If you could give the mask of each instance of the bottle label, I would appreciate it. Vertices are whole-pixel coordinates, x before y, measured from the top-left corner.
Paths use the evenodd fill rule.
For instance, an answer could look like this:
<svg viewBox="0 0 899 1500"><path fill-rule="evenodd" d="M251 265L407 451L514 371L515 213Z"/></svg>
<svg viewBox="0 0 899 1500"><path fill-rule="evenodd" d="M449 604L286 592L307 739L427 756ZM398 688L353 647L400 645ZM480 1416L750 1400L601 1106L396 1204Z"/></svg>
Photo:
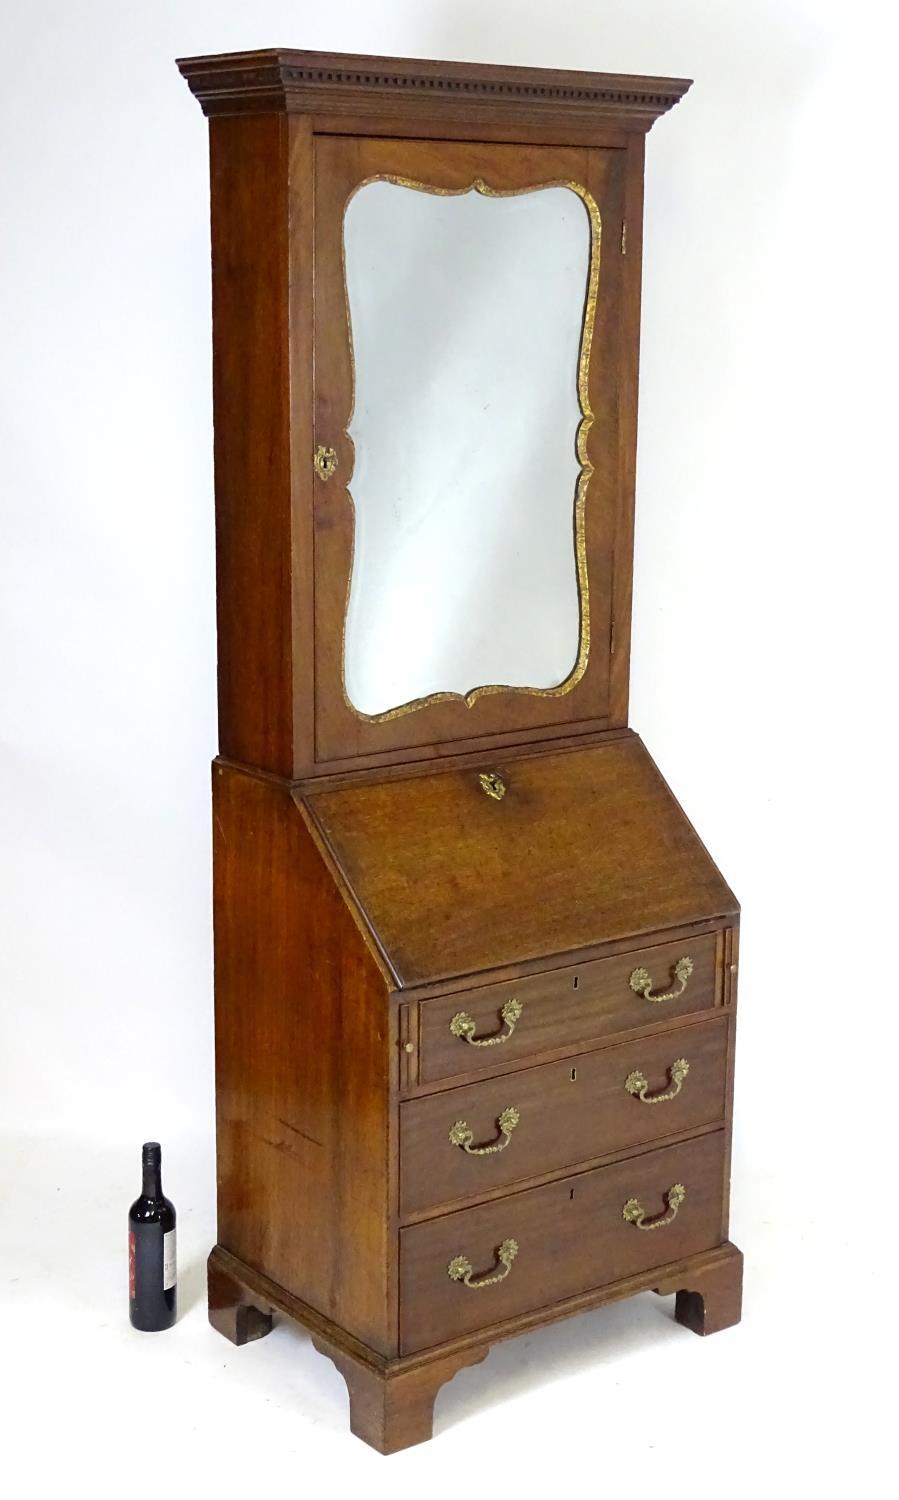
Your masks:
<svg viewBox="0 0 899 1500"><path fill-rule="evenodd" d="M129 1298L134 1301L136 1294L136 1239L134 1231L129 1231L128 1240L129 1274Z"/></svg>
<svg viewBox="0 0 899 1500"><path fill-rule="evenodd" d="M163 1235L163 1290L168 1290L176 1284L176 1230L172 1229Z"/></svg>

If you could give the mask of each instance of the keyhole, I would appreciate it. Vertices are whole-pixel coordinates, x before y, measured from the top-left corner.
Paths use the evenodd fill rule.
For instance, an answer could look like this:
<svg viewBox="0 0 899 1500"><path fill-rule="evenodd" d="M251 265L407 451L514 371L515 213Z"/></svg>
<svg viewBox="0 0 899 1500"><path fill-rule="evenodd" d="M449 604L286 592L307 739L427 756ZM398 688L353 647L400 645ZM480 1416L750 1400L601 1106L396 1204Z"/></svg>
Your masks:
<svg viewBox="0 0 899 1500"><path fill-rule="evenodd" d="M577 1071L576 1067L572 1068L570 1076L572 1082L575 1082L577 1079Z"/></svg>
<svg viewBox="0 0 899 1500"><path fill-rule="evenodd" d="M575 975L573 979L573 988L576 990L579 986L579 976Z"/></svg>
<svg viewBox="0 0 899 1500"><path fill-rule="evenodd" d="M575 1190L572 1188L570 1191L570 1201L573 1201L574 1199L575 1194Z"/></svg>

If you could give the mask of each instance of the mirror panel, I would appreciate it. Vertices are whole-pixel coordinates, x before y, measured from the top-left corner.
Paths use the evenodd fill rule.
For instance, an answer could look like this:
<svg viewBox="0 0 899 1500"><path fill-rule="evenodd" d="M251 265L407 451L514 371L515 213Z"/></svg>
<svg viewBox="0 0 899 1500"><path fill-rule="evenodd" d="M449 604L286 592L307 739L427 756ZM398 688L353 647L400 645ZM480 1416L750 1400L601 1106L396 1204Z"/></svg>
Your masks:
<svg viewBox="0 0 899 1500"><path fill-rule="evenodd" d="M590 632L582 507L591 471L585 457L590 420L587 375L599 263L599 214L591 197L576 184L548 184L524 192L494 193L479 180L465 192L446 192L392 177L365 182L350 199L344 219L345 276L355 378L354 408L348 431L356 452L350 490L355 510L355 540L344 639L344 687L350 705L363 717L388 718L445 697L475 699L485 691L565 692L575 685L586 665Z"/></svg>

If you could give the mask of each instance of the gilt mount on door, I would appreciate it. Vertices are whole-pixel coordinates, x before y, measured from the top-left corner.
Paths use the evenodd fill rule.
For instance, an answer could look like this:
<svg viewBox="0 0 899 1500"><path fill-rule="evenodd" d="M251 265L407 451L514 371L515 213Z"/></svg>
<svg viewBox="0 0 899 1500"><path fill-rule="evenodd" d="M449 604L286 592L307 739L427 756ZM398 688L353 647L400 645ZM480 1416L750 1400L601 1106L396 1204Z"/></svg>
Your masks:
<svg viewBox="0 0 899 1500"><path fill-rule="evenodd" d="M438 1387L500 1339L650 1288L674 1296L677 1321L702 1334L739 1320L742 1256L727 1238L739 906L627 721L645 132L688 90L687 81L270 50L181 61L179 67L210 118L220 753L213 767L218 1193L218 1242L209 1259L209 1318L235 1344L265 1335L276 1313L299 1321L347 1379L352 1431L386 1454L428 1438Z"/></svg>

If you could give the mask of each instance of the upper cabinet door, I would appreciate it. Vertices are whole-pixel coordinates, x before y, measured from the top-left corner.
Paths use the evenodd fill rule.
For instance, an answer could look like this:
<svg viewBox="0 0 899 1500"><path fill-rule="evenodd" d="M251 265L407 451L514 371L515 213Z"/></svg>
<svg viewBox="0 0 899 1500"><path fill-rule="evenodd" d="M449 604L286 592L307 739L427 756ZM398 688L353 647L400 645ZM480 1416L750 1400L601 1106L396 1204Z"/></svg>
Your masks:
<svg viewBox="0 0 899 1500"><path fill-rule="evenodd" d="M315 137L314 290L314 474L315 760L320 763L569 734L619 723L610 688L616 563L629 579L629 444L620 414L624 151L353 138Z"/></svg>

